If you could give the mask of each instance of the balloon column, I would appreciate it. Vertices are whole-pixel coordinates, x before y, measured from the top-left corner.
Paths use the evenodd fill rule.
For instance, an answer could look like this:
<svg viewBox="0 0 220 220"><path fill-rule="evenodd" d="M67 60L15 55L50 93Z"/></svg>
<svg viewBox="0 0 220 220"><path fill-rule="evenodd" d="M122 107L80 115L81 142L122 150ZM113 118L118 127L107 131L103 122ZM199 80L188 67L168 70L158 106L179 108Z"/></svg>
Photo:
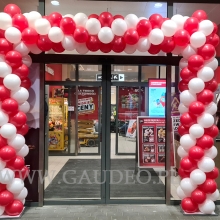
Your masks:
<svg viewBox="0 0 220 220"><path fill-rule="evenodd" d="M213 145L213 138L218 134L218 130L214 123L214 115L217 107L213 101L213 93L217 87L217 83L214 78L214 71L218 65L215 55L215 48L219 42L216 24L208 20L205 12L201 10L197 11L190 17L175 14L171 19L165 18L158 14L153 14L148 19L144 17L139 18L132 13L124 17L120 15L113 16L110 12L104 12L99 15L93 14L88 16L83 13L78 13L74 15L69 14L62 16L58 11L42 17L37 11L22 14L18 6L9 3L0 15L0 99L1 103L0 122L0 214L16 215L21 212L27 192L23 182L27 169L24 163L24 157L29 153L23 136L28 130L25 113L29 111L28 96L28 89L31 85L28 75L28 68L32 63L29 53L39 54L44 51L53 51L58 53L75 50L80 54L99 51L106 53L110 52L131 54L136 51L152 54L157 54L161 51L183 56L180 62L181 78L179 85L181 103L179 109L182 114L181 119L182 124L179 128L181 146L177 150L182 159L179 173L182 178L181 184L178 188L178 194L182 201L182 208L187 212L195 212L199 210L206 214L212 213L215 207L213 202L218 198L219 193L214 179L218 177L218 171L212 159L217 155L217 150Z"/></svg>

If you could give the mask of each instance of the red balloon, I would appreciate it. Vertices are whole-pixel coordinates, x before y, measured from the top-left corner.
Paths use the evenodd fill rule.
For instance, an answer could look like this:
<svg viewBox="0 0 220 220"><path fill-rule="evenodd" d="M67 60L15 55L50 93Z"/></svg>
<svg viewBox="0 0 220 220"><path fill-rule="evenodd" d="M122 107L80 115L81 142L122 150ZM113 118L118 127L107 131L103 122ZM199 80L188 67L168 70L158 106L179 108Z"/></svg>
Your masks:
<svg viewBox="0 0 220 220"><path fill-rule="evenodd" d="M21 170L17 171L19 170L15 171L15 178L19 178L23 180L29 175L30 171L27 166L24 166Z"/></svg>
<svg viewBox="0 0 220 220"><path fill-rule="evenodd" d="M0 38L5 38L5 30L0 29Z"/></svg>
<svg viewBox="0 0 220 220"><path fill-rule="evenodd" d="M10 90L5 87L4 85L0 85L0 101L4 101L6 99L10 98L10 94L11 94Z"/></svg>
<svg viewBox="0 0 220 220"><path fill-rule="evenodd" d="M193 202L191 198L187 197L188 198L184 198L181 202L181 206L183 210L187 213L193 213L197 211L198 210L198 206L194 201Z"/></svg>
<svg viewBox="0 0 220 220"><path fill-rule="evenodd" d="M18 29L22 32L24 29L28 28L29 24L28 26L28 21L26 17L22 14L16 14L15 16L14 14L12 21L12 25Z"/></svg>
<svg viewBox="0 0 220 220"><path fill-rule="evenodd" d="M186 30L182 29L181 29L177 31L176 32L173 37L176 45L180 46L184 46L183 47L188 45L190 39L190 35L189 34Z"/></svg>
<svg viewBox="0 0 220 220"><path fill-rule="evenodd" d="M14 70L13 74L15 74L21 78L19 79L23 79L27 77L29 73L29 68L24 64L23 63L20 67L15 70Z"/></svg>
<svg viewBox="0 0 220 220"><path fill-rule="evenodd" d="M125 18L121 15L117 15L113 16L113 18L114 20L118 18L124 19Z"/></svg>
<svg viewBox="0 0 220 220"><path fill-rule="evenodd" d="M188 61L188 69L193 72L197 72L200 68L202 68L204 64L204 60L202 56L198 55L194 55L190 56L190 57Z"/></svg>
<svg viewBox="0 0 220 220"><path fill-rule="evenodd" d="M36 43L39 49L43 51L48 51L52 49L53 43L49 38L48 35L40 35Z"/></svg>
<svg viewBox="0 0 220 220"><path fill-rule="evenodd" d="M55 12L51 13L48 17L49 18L47 18L53 28L55 25L56 27L60 27L60 24L62 19L62 15L61 14L57 12Z"/></svg>
<svg viewBox="0 0 220 220"><path fill-rule="evenodd" d="M189 107L189 113L194 114L192 115L198 116L202 114L205 110L205 107L203 103L198 101L195 101L191 103Z"/></svg>
<svg viewBox="0 0 220 220"><path fill-rule="evenodd" d="M5 99L2 103L2 109L6 112L10 114L18 111L18 104L16 100L9 98L7 99Z"/></svg>
<svg viewBox="0 0 220 220"><path fill-rule="evenodd" d="M180 92L182 92L186 90L189 90L188 85L188 83L187 83L182 80L178 83L178 88Z"/></svg>
<svg viewBox="0 0 220 220"><path fill-rule="evenodd" d="M197 139L197 143L196 145L200 147L201 147L201 148L206 150L211 148L214 144L213 138L211 136L204 134L201 138Z"/></svg>
<svg viewBox="0 0 220 220"><path fill-rule="evenodd" d="M3 147L0 149L0 158L5 161L9 161L16 157L16 152L14 148L10 146L7 145Z"/></svg>
<svg viewBox="0 0 220 220"><path fill-rule="evenodd" d="M179 176L183 179L184 178L189 178L190 176L190 172L187 172L180 167L178 168L178 172Z"/></svg>
<svg viewBox="0 0 220 220"><path fill-rule="evenodd" d="M68 35L73 34L76 28L76 26L75 22L72 18L68 17L64 17L64 19L63 17L60 23L60 27L63 32Z"/></svg>
<svg viewBox="0 0 220 220"><path fill-rule="evenodd" d="M203 203L206 199L206 194L202 191L198 189L195 189L191 194L192 201L198 204L199 204Z"/></svg>
<svg viewBox="0 0 220 220"><path fill-rule="evenodd" d="M9 62L9 65L13 68L19 68L22 64L22 57L20 53L16 51L12 51L14 50L10 51L6 54L5 59L8 64Z"/></svg>
<svg viewBox="0 0 220 220"><path fill-rule="evenodd" d="M206 178L209 179L217 179L217 178L219 175L219 171L217 167L216 167L210 172L206 173Z"/></svg>
<svg viewBox="0 0 220 220"><path fill-rule="evenodd" d="M200 189L204 192L210 194L214 193L215 192L217 188L217 184L216 184L215 180L211 179L206 179L206 180L203 184L199 185L199 189Z"/></svg>
<svg viewBox="0 0 220 220"><path fill-rule="evenodd" d="M199 21L199 22L203 20L206 20L207 19L207 15L205 11L201 10L198 10L194 12L192 16L193 17L197 18Z"/></svg>
<svg viewBox="0 0 220 220"><path fill-rule="evenodd" d="M7 190L3 190L5 191L1 191L0 194L0 204L1 206L5 206L12 202L13 202L14 196L12 193Z"/></svg>
<svg viewBox="0 0 220 220"><path fill-rule="evenodd" d="M77 27L74 33L74 35L73 35L75 40L79 43L84 43L88 40L89 36L87 31L84 27L78 26L80 27Z"/></svg>
<svg viewBox="0 0 220 220"><path fill-rule="evenodd" d="M173 39L173 37L165 37L163 41L160 46L161 50L166 53L169 53L173 51L175 47L175 43Z"/></svg>
<svg viewBox="0 0 220 220"><path fill-rule="evenodd" d="M4 85L3 81L4 79L5 78L1 78L0 76L0 85Z"/></svg>
<svg viewBox="0 0 220 220"><path fill-rule="evenodd" d="M112 14L108 12L105 12L101 13L98 19L100 21L101 25L101 27L111 27L111 25L114 19L113 18Z"/></svg>
<svg viewBox="0 0 220 220"><path fill-rule="evenodd" d="M7 140L0 135L0 148L1 148L7 145Z"/></svg>
<svg viewBox="0 0 220 220"><path fill-rule="evenodd" d="M139 36L137 31L135 30L137 29L131 28L127 30L124 35L124 39L127 44L133 45L137 43L139 39Z"/></svg>
<svg viewBox="0 0 220 220"><path fill-rule="evenodd" d="M213 45L215 47L217 47L219 44L219 36L216 34L212 35L210 35L206 37L206 43Z"/></svg>
<svg viewBox="0 0 220 220"><path fill-rule="evenodd" d="M217 137L219 133L218 127L216 125L212 125L211 127L203 129L205 130L205 134L206 134L212 137L213 138Z"/></svg>
<svg viewBox="0 0 220 220"><path fill-rule="evenodd" d="M109 53L112 49L113 45L112 42L107 44L101 43L100 46L100 50L104 53Z"/></svg>
<svg viewBox="0 0 220 220"><path fill-rule="evenodd" d="M61 53L66 50L64 49L61 42L58 43L52 43L52 48L55 52L60 53Z"/></svg>
<svg viewBox="0 0 220 220"><path fill-rule="evenodd" d="M86 45L89 50L94 52L99 50L101 45L101 44L100 40L99 40L97 35L92 35L90 36L89 37L89 38L86 43Z"/></svg>
<svg viewBox="0 0 220 220"><path fill-rule="evenodd" d="M151 45L148 51L149 53L154 55L159 53L161 49L160 45L156 45L152 44Z"/></svg>
<svg viewBox="0 0 220 220"><path fill-rule="evenodd" d="M9 123L10 123L16 126L16 127L20 127L24 125L25 123L26 125L27 118L26 114L22 112L18 111L20 112L18 112L10 117L9 119Z"/></svg>
<svg viewBox="0 0 220 220"><path fill-rule="evenodd" d="M95 14L92 14L88 16L88 19L93 18L99 19L99 15Z"/></svg>
<svg viewBox="0 0 220 220"><path fill-rule="evenodd" d="M213 45L209 44L206 44L204 45L198 49L197 54L203 57L204 60L208 60L212 58L215 54L215 49Z"/></svg>
<svg viewBox="0 0 220 220"><path fill-rule="evenodd" d="M189 172L193 171L196 167L196 163L192 160L191 160L187 157L185 157L181 159L180 164L181 168L185 171Z"/></svg>
<svg viewBox="0 0 220 220"><path fill-rule="evenodd" d="M180 118L180 120L181 124L185 127L189 127L192 126L192 125L197 123L196 121L196 117L192 114L188 113L190 112L186 112L182 114Z"/></svg>
<svg viewBox="0 0 220 220"><path fill-rule="evenodd" d="M38 38L38 34L35 29L29 27L29 28L24 29L22 32L22 39L25 44L35 44L37 42Z"/></svg>
<svg viewBox="0 0 220 220"><path fill-rule="evenodd" d="M13 4L9 4L5 6L4 11L4 12L8 14L12 17L17 14L21 14L21 10L20 9L17 5Z"/></svg>
<svg viewBox="0 0 220 220"><path fill-rule="evenodd" d="M201 102L205 105L206 105L212 102L214 98L214 96L213 92L207 89L204 89L203 91L197 94L197 100Z"/></svg>
<svg viewBox="0 0 220 220"><path fill-rule="evenodd" d="M184 81L186 83L187 83L192 79L197 77L197 74L195 72L191 72L188 68L189 67L185 67L181 70L180 75L180 76L183 82Z"/></svg>
<svg viewBox="0 0 220 220"><path fill-rule="evenodd" d="M21 87L23 87L27 89L28 90L31 86L32 84L29 78L24 78L26 79L22 79L21 82Z"/></svg>
<svg viewBox="0 0 220 220"><path fill-rule="evenodd" d="M159 28L161 28L161 26L163 22L164 21L162 16L159 14L154 14L149 17L150 24L151 22L152 29Z"/></svg>
<svg viewBox="0 0 220 220"><path fill-rule="evenodd" d="M14 158L14 159L7 162L7 167L13 170L20 170L24 167L25 163L23 158L20 156L16 156L16 158Z"/></svg>
<svg viewBox="0 0 220 220"><path fill-rule="evenodd" d="M182 136L185 134L189 134L189 128L185 127L184 126L180 124L178 128L178 133Z"/></svg>
<svg viewBox="0 0 220 220"><path fill-rule="evenodd" d="M5 209L6 214L10 216L16 216L20 214L23 210L23 204L22 202L18 200L14 200L14 201L6 206Z"/></svg>
<svg viewBox="0 0 220 220"><path fill-rule="evenodd" d="M217 34L218 30L218 27L216 23L214 22L213 21L214 29L212 33L212 35Z"/></svg>
<svg viewBox="0 0 220 220"><path fill-rule="evenodd" d="M12 50L13 50L13 45L8 41L4 38L0 38L0 54L3 53L1 54L5 54Z"/></svg>
<svg viewBox="0 0 220 220"><path fill-rule="evenodd" d="M150 21L146 19L143 19L139 21L136 27L136 29L138 33L139 36L142 37L148 36L152 29L152 27Z"/></svg>
<svg viewBox="0 0 220 220"><path fill-rule="evenodd" d="M217 81L213 78L213 79L207 82L205 82L205 89L207 89L213 92L215 92L217 90L218 86L218 85Z"/></svg>
<svg viewBox="0 0 220 220"><path fill-rule="evenodd" d="M25 124L22 126L17 128L17 134L20 134L24 136L25 135L26 135L29 130L29 126L26 124Z"/></svg>
<svg viewBox="0 0 220 220"><path fill-rule="evenodd" d="M1 191L6 190L6 184L4 184L0 183L0 192L3 192Z"/></svg>
<svg viewBox="0 0 220 220"><path fill-rule="evenodd" d="M198 30L199 26L199 21L198 19L194 17L191 17L187 19L184 24L184 29L191 35Z"/></svg>
<svg viewBox="0 0 220 220"><path fill-rule="evenodd" d="M204 151L201 147L197 146L194 146L190 148L189 153L189 159L197 161L201 159L204 155Z"/></svg>
<svg viewBox="0 0 220 220"><path fill-rule="evenodd" d="M126 45L125 41L123 37L115 36L112 43L113 44L112 49L114 52L119 53L123 52L126 46Z"/></svg>

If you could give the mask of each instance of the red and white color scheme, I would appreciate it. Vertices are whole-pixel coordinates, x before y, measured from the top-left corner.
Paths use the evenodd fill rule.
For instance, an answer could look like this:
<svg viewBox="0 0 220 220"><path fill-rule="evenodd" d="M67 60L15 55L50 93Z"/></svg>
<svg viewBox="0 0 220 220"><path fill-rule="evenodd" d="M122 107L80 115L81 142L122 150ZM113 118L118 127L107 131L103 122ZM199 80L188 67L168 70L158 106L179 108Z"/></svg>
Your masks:
<svg viewBox="0 0 220 220"><path fill-rule="evenodd" d="M180 62L180 75L182 79L179 84L181 104L179 108L182 115L180 119L182 124L179 129L181 147L177 150L182 159L179 172L182 178L178 191L178 195L182 200L182 207L185 212L192 213L199 211L205 214L211 214L215 208L214 202L219 196L215 179L219 175L213 159L217 154L217 150L213 145L213 138L218 134L218 130L214 123L213 115L216 111L216 105L213 101L213 93L217 87L214 71L218 65L215 55L215 48L219 42L216 24L207 19L206 13L201 10L195 11L191 17L179 15L174 15L171 19L165 18L158 14L151 15L149 19L130 14L125 17L119 15L113 16L108 12L104 12L99 15L93 14L89 16L79 12L75 15L62 15L56 12L43 17L36 11L22 14L18 6L9 3L0 14L0 100L1 104L0 119L0 215L5 214L13 216L21 213L27 192L23 180L27 173L23 158L29 153L23 135L27 132L26 117L29 107L27 100L29 95L28 90L30 83L28 76L28 68L32 63L29 53L39 54L43 51L51 50L60 53L66 50L75 50L82 55L90 51L101 51L105 53L112 51L117 53L124 52L131 54L137 50L144 53L156 54L161 51L183 56Z"/></svg>

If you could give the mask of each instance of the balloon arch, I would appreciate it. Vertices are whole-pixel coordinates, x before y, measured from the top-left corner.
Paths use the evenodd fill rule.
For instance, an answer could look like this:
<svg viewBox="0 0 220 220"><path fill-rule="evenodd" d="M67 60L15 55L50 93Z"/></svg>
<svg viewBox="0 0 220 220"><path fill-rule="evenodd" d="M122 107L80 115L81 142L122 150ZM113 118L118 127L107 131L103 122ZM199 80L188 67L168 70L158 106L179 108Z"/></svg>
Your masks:
<svg viewBox="0 0 220 220"><path fill-rule="evenodd" d="M215 48L219 42L217 34L217 25L209 20L205 12L201 10L195 11L191 17L179 15L174 15L171 19L165 18L158 14L151 15L149 19L143 17L139 18L135 14L130 14L125 17L118 15L113 16L108 12L104 12L99 15L93 14L87 17L84 13L78 13L74 16L70 14L63 16L55 11L48 16L42 16L36 11L22 14L20 8L13 4L8 4L0 14L0 127L0 215L14 216L21 214L27 193L23 180L28 176L28 171L23 158L29 153L24 136L28 131L26 114L31 107L27 101L29 95L28 90L31 85L28 75L30 66L32 62L29 53L39 54L43 51L51 50L60 53L66 50L71 51L75 49L79 54L84 54L90 51L94 52L99 50L104 53L112 51L119 53L124 52L130 55L137 50L144 53L157 54L161 51L183 56L179 63L181 81L179 82L180 98L179 110L181 114L180 120L181 124L178 130L181 136L178 154L181 158L179 173L181 180L180 185L177 189L177 193L181 200L182 209L188 213L200 212L206 214L211 214L215 209L214 201L218 199L219 193L215 180L218 176L218 171L213 160L218 153L213 140L218 134L218 129L214 124L214 115L217 109L214 99L214 93L217 88L214 71L218 65L215 55Z"/></svg>

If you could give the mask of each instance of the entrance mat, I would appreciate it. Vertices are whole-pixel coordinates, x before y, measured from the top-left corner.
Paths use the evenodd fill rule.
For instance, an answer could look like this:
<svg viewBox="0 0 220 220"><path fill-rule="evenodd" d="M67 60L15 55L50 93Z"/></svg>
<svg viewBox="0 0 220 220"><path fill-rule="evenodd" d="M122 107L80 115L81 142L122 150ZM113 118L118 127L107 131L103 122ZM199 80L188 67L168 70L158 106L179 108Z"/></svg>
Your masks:
<svg viewBox="0 0 220 220"><path fill-rule="evenodd" d="M45 199L51 199L55 198L66 199L78 199L82 198L85 199L100 198L101 194L101 184L106 178L101 181L101 171L100 173L101 165L101 160L95 159L69 159L45 190ZM135 159L111 159L111 171L105 171L107 172L111 172L110 179L110 197L113 198L120 198L120 199L133 197L137 198L152 197L164 197L165 193L165 186L160 180L156 172L151 168L142 169L143 175L134 174L135 172Z"/></svg>

